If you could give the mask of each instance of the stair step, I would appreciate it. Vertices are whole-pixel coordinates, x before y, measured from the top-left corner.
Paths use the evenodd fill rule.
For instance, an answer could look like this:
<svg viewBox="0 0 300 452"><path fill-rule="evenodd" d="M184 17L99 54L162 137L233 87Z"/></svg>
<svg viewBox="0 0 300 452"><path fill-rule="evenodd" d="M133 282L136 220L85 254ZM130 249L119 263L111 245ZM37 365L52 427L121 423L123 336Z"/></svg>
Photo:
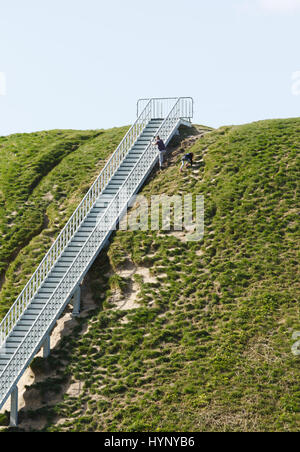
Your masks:
<svg viewBox="0 0 300 452"><path fill-rule="evenodd" d="M126 180L127 179L127 175L126 177L122 177L118 176L118 177L113 178L110 183L110 185L113 184L111 185L116 185L120 187L121 187Z"/></svg>
<svg viewBox="0 0 300 452"><path fill-rule="evenodd" d="M52 294L53 292L54 283L53 285L50 283L44 283L38 291L38 294L43 293L45 293Z"/></svg>
<svg viewBox="0 0 300 452"><path fill-rule="evenodd" d="M36 309L32 309L31 306L25 311L27 313L23 315L29 315L27 316L37 318L38 314L39 316L39 311ZM23 319L23 316L22 317Z"/></svg>
<svg viewBox="0 0 300 452"><path fill-rule="evenodd" d="M89 236L91 232L93 229L93 227L92 226L84 225L86 226L81 226L81 227L78 232L82 232L87 234Z"/></svg>
<svg viewBox="0 0 300 452"><path fill-rule="evenodd" d="M137 161L138 157L137 155L128 155L128 157L126 157L122 163L127 163Z"/></svg>
<svg viewBox="0 0 300 452"><path fill-rule="evenodd" d="M147 147L153 138L149 139L149 137L140 137L139 140L136 141L130 150L129 153L137 146L139 146L145 148Z"/></svg>
<svg viewBox="0 0 300 452"><path fill-rule="evenodd" d="M25 336L29 329L29 327L27 326L17 324L14 329L14 332L18 332L22 333L21 332L25 333L24 336Z"/></svg>
<svg viewBox="0 0 300 452"><path fill-rule="evenodd" d="M82 247L84 243L85 242L80 242L80 243L76 241L74 240L76 239L72 239L72 242L71 240L69 247L68 245L67 249L71 248L70 249L82 248Z"/></svg>
<svg viewBox="0 0 300 452"><path fill-rule="evenodd" d="M9 342L7 339L4 350L2 349L0 353L0 356L7 356L8 352L11 354L14 353L18 345L16 343L12 342Z"/></svg>
<svg viewBox="0 0 300 452"><path fill-rule="evenodd" d="M53 274L54 273L59 275L60 276L61 276L66 273L67 269L66 267L60 267L57 263L51 272L50 272L49 276Z"/></svg>
<svg viewBox="0 0 300 452"><path fill-rule="evenodd" d="M109 196L108 196L103 193L102 193L100 197L97 199L96 204L100 203L98 202L102 202L106 203L106 207L108 205L109 201L110 201Z"/></svg>
<svg viewBox="0 0 300 452"><path fill-rule="evenodd" d="M133 158L137 161L136 162L138 161L143 154L143 153L138 154L137 152L137 154L133 154L132 157Z"/></svg>
<svg viewBox="0 0 300 452"><path fill-rule="evenodd" d="M88 216L87 218L97 218L102 216L100 215L104 214L102 213L106 211L104 209L103 212L97 212L91 211Z"/></svg>
<svg viewBox="0 0 300 452"><path fill-rule="evenodd" d="M61 255L60 259L63 258L67 257L69 258L73 258L73 259L77 256L78 252L78 250L76 250L77 252L76 252L69 250L67 251L66 251Z"/></svg>
<svg viewBox="0 0 300 452"><path fill-rule="evenodd" d="M94 218L90 217L89 219L85 220L86 221L82 224L85 226L87 226L91 228L92 231L97 221L96 218Z"/></svg>
<svg viewBox="0 0 300 452"><path fill-rule="evenodd" d="M76 233L76 237L82 239L80 240L84 239L87 239L89 237L89 233L84 231L79 231Z"/></svg>
<svg viewBox="0 0 300 452"><path fill-rule="evenodd" d="M52 281L50 282L56 283L56 285L61 281L64 275L65 274L59 273L57 273L53 271L49 274L49 278L48 276L47 280L49 279Z"/></svg>
<svg viewBox="0 0 300 452"><path fill-rule="evenodd" d="M68 245L68 246L65 251L65 252L70 253L76 253L76 255L77 255L80 249L79 250L78 244L76 247L72 242L72 245Z"/></svg>
<svg viewBox="0 0 300 452"><path fill-rule="evenodd" d="M16 350L16 349L18 345L17 345L18 343L10 341L11 340L7 340L5 346L6 349L15 350ZM19 342L21 342L20 339Z"/></svg>
<svg viewBox="0 0 300 452"><path fill-rule="evenodd" d="M112 183L116 184L117 182L120 186L128 176L115 175L110 181L108 185L110 185Z"/></svg>
<svg viewBox="0 0 300 452"><path fill-rule="evenodd" d="M56 264L54 268L56 269L60 268L58 269L61 269L61 271L66 271L69 266L68 264L62 261L61 262L61 257Z"/></svg>
<svg viewBox="0 0 300 452"><path fill-rule="evenodd" d="M114 194L114 195L119 191L116 189L112 188L108 188L106 189L107 193Z"/></svg>
<svg viewBox="0 0 300 452"><path fill-rule="evenodd" d="M39 299L47 299L45 300L49 299L49 298L51 295L51 293L43 291L42 290L41 288L38 292L38 295Z"/></svg>
<svg viewBox="0 0 300 452"><path fill-rule="evenodd" d="M28 320L21 320L18 322L18 326L30 326L34 323L32 321Z"/></svg>
<svg viewBox="0 0 300 452"><path fill-rule="evenodd" d="M123 184L118 181L113 181L111 182L110 183L107 188L109 189L110 188L120 188L122 185Z"/></svg>
<svg viewBox="0 0 300 452"><path fill-rule="evenodd" d="M76 234L72 240L72 243L76 243L76 245L81 244L82 247L84 245L86 241L83 237L83 236L78 235ZM98 218L98 215L97 215L93 218Z"/></svg>
<svg viewBox="0 0 300 452"><path fill-rule="evenodd" d="M135 143L135 145L133 146L128 154L129 155L131 155L134 150L139 150L141 152L145 150L149 145L149 141L145 142L139 142Z"/></svg>
<svg viewBox="0 0 300 452"><path fill-rule="evenodd" d="M15 344L17 347L22 341L22 337L14 337L10 336L7 340L6 342L6 346L8 346L10 344Z"/></svg>
<svg viewBox="0 0 300 452"><path fill-rule="evenodd" d="M33 314L35 313L28 314L30 313L25 313L22 315L22 319L30 320L34 321L37 317L38 315L37 313Z"/></svg>
<svg viewBox="0 0 300 452"><path fill-rule="evenodd" d="M96 203L94 207L92 208L95 209L100 209L104 211L107 207L109 203L108 201L96 201Z"/></svg>
<svg viewBox="0 0 300 452"><path fill-rule="evenodd" d="M0 361L2 369L5 368L5 367L10 359L11 359L11 356L3 353L1 353L0 356Z"/></svg>
<svg viewBox="0 0 300 452"><path fill-rule="evenodd" d="M112 199L111 195L107 194L104 195L107 197L107 207L108 207Z"/></svg>
<svg viewBox="0 0 300 452"><path fill-rule="evenodd" d="M82 224L83 225L87 223L89 223L95 221L95 219L98 217L100 217L104 214L102 213L98 214L94 214L96 215L89 214L86 218Z"/></svg>
<svg viewBox="0 0 300 452"><path fill-rule="evenodd" d="M0 356L0 371L3 371L8 363L8 362L11 358L11 356L7 356L3 353L1 353Z"/></svg>
<svg viewBox="0 0 300 452"><path fill-rule="evenodd" d="M73 262L75 258L75 256L68 256L64 255L59 258L58 263L67 264L67 265ZM89 235L85 232L82 232L83 233ZM81 232L78 232L78 234L81 233Z"/></svg>
<svg viewBox="0 0 300 452"><path fill-rule="evenodd" d="M122 168L124 169L122 169L120 165L120 169L119 167L117 174L116 172L116 175L120 175L121 177L125 176L123 177L127 177L130 171L129 170L129 169Z"/></svg>
<svg viewBox="0 0 300 452"><path fill-rule="evenodd" d="M128 168L129 174L134 165L132 163L128 162L126 162L124 161L121 166L121 168L126 168L127 170Z"/></svg>
<svg viewBox="0 0 300 452"><path fill-rule="evenodd" d="M90 211L96 213L100 213L106 210L104 209L106 208L102 207L104 208L100 207L92 207L94 208Z"/></svg>
<svg viewBox="0 0 300 452"><path fill-rule="evenodd" d="M47 286L44 286L48 288L50 287L55 290L57 286L57 285L60 281L61 283L62 277L57 277L51 276L51 279L50 276L49 276L46 281L47 281Z"/></svg>
<svg viewBox="0 0 300 452"><path fill-rule="evenodd" d="M111 181L115 180L119 180L121 181L125 180L128 176L128 172L129 174L128 170L125 175L125 172L124 174L118 171L112 178Z"/></svg>
<svg viewBox="0 0 300 452"><path fill-rule="evenodd" d="M125 161L127 161L131 159L136 159L140 156L142 155L146 148L143 146L144 147L135 146L132 150L128 156L129 157L126 157Z"/></svg>
<svg viewBox="0 0 300 452"><path fill-rule="evenodd" d="M130 153L130 157L136 158L141 156L142 154L143 156L144 148L143 150L139 148L133 148L131 152Z"/></svg>
<svg viewBox="0 0 300 452"><path fill-rule="evenodd" d="M35 300L31 302L29 306L30 308L30 310L34 310L43 309L47 303L48 300L47 299L43 299L39 298L38 300Z"/></svg>
<svg viewBox="0 0 300 452"><path fill-rule="evenodd" d="M16 350L17 349L12 349L6 348L4 356L5 356L9 359L11 359L11 358L14 354ZM3 356L2 354L1 356Z"/></svg>
<svg viewBox="0 0 300 452"><path fill-rule="evenodd" d="M77 248L73 249L69 246L68 246L61 255L60 257L63 257L67 255L69 256L71 255L76 256L78 254L78 250Z"/></svg>
<svg viewBox="0 0 300 452"><path fill-rule="evenodd" d="M11 334L10 333L9 340L15 340L22 341L25 335L26 335L26 331L24 330L17 331L16 328L16 326Z"/></svg>
<svg viewBox="0 0 300 452"><path fill-rule="evenodd" d="M111 193L114 189L114 193L115 193L119 190L116 188L110 188L109 186L105 189L105 193L110 194L111 194ZM111 199L112 202L113 198L113 196Z"/></svg>

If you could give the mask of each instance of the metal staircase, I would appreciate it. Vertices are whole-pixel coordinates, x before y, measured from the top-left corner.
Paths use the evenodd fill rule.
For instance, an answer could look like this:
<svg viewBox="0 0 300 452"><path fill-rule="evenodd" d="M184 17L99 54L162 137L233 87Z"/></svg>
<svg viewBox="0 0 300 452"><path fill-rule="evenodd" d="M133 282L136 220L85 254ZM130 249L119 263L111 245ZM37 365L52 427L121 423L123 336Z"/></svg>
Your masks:
<svg viewBox="0 0 300 452"><path fill-rule="evenodd" d="M140 188L158 160L158 151L153 142L155 136L159 135L167 145L181 124L189 125L193 114L193 100L190 98L140 99L137 105L138 117L89 190L26 285L14 304L0 325L0 409L11 395L11 426L17 426L18 398L18 381L38 351L43 347L43 356L48 356L50 349L50 334L57 320L71 299L74 299L74 315L78 314L80 306L80 284L96 257L103 247L122 216L126 212L128 203Z"/></svg>

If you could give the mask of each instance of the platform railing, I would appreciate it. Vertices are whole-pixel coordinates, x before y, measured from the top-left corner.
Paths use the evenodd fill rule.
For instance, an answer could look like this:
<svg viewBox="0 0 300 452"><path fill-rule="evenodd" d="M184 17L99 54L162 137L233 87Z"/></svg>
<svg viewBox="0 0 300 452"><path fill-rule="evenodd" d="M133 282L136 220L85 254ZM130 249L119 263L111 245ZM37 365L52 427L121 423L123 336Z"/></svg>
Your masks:
<svg viewBox="0 0 300 452"><path fill-rule="evenodd" d="M174 104L174 102L180 101L180 118L184 120L190 121L193 116L194 104L193 98L189 97L184 97L178 98L174 97L174 98L150 98L139 99L137 102L137 118L150 100L151 102L151 106L152 118L164 118L167 116Z"/></svg>

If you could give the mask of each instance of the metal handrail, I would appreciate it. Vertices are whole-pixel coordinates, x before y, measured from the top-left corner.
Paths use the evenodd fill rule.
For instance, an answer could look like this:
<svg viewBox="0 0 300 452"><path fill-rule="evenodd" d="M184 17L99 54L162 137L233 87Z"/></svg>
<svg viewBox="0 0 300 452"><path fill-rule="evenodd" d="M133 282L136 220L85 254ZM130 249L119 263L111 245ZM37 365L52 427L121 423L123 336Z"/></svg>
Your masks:
<svg viewBox="0 0 300 452"><path fill-rule="evenodd" d="M147 147L136 163L119 190L99 219L96 225L86 241L84 246L81 250L44 307L35 320L19 345L16 351L0 374L1 383L0 392L0 402L6 398L12 385L17 381L20 370L26 366L49 328L52 322L60 312L73 289L79 282L82 276L82 273L97 253L99 248L123 211L126 207L128 202L149 170L158 158L157 148L152 142ZM181 98L178 100L161 125L158 131L159 135L167 142L180 121L179 115Z"/></svg>

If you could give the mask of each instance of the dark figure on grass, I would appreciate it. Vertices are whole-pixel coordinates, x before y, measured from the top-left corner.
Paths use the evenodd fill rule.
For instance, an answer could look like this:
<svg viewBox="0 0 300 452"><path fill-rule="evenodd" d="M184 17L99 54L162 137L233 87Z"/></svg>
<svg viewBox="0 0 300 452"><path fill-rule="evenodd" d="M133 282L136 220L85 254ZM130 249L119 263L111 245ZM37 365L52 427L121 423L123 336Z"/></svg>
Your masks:
<svg viewBox="0 0 300 452"><path fill-rule="evenodd" d="M164 160L164 158L166 151L166 147L162 139L158 136L157 136L155 141L155 145L157 145L159 153L159 165L160 169L162 169Z"/></svg>
<svg viewBox="0 0 300 452"><path fill-rule="evenodd" d="M180 168L180 172L182 172L182 171L185 165L186 166L186 168L189 163L191 168L193 164L193 153L188 153L187 155L186 153L182 159L182 163Z"/></svg>

